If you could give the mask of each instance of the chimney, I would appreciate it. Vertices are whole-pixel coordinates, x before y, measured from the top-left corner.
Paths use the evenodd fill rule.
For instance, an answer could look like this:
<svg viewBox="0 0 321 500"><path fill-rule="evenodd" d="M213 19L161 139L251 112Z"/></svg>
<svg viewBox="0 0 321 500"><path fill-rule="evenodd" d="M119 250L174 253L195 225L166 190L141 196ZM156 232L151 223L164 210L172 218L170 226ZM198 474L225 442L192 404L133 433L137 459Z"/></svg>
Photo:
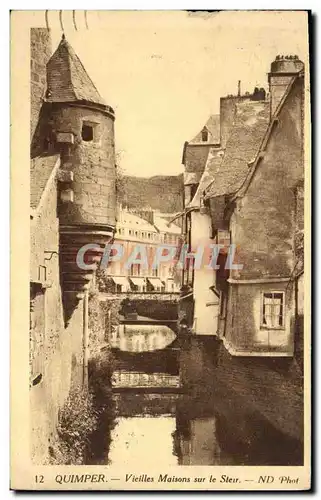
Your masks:
<svg viewBox="0 0 321 500"><path fill-rule="evenodd" d="M266 92L264 88L256 86L251 97L251 100L254 101L265 101L266 99Z"/></svg>
<svg viewBox="0 0 321 500"><path fill-rule="evenodd" d="M286 91L289 84L294 76L299 72L304 69L304 63L299 59L297 55L278 55L271 64L271 70L268 76L270 95L270 107L271 117L274 114Z"/></svg>
<svg viewBox="0 0 321 500"><path fill-rule="evenodd" d="M241 80L238 80L238 96L241 96Z"/></svg>

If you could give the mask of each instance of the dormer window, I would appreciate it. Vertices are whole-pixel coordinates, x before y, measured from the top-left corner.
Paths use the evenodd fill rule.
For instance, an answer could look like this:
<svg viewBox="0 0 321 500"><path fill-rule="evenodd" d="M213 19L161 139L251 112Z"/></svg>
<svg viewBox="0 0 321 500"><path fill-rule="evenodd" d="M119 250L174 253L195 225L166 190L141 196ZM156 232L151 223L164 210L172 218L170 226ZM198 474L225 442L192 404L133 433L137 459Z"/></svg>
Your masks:
<svg viewBox="0 0 321 500"><path fill-rule="evenodd" d="M208 131L205 127L202 131L201 136L202 134L202 142L207 142L208 140Z"/></svg>

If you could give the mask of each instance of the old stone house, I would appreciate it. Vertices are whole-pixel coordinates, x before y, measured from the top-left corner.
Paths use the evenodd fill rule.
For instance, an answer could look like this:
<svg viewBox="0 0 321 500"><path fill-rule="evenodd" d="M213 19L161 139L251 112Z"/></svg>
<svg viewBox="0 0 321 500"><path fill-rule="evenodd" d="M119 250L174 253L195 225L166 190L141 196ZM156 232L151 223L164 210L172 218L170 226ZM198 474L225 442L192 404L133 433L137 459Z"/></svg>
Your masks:
<svg viewBox="0 0 321 500"><path fill-rule="evenodd" d="M254 105L242 104L245 115L242 128L238 128L240 110L236 110L235 125L230 134L222 163L205 195L208 202L214 232L227 231L230 242L237 246L237 260L242 267L231 269L222 290L220 320L217 333L222 338L227 349L234 355L252 355L292 356L294 351L294 335L297 312L296 279L301 271L295 243L297 230L302 231L303 214L302 189L304 178L303 159L303 124L304 88L303 64L299 59L287 58L273 61L269 75L270 91L270 102L255 103L257 121L254 125ZM247 136L248 140L241 140Z"/></svg>
<svg viewBox="0 0 321 500"><path fill-rule="evenodd" d="M31 28L31 123L30 218L31 251L30 262L30 368L31 444L33 460L37 463L44 463L48 455L48 447L54 439L59 411L73 386L85 387L87 382L88 348L88 296L95 268L101 257L104 245L112 239L115 228L115 196L114 113L111 107L105 104L79 59L64 36L52 56L50 32L42 28ZM84 245L92 243L101 246L88 254L86 262L92 264L92 269L88 271L79 268L76 262L77 251Z"/></svg>
<svg viewBox="0 0 321 500"><path fill-rule="evenodd" d="M201 266L193 266L190 259L186 261L186 266L183 282L185 286L186 294L182 298L182 304L186 305L185 309L190 309L193 303L193 317L192 321L193 331L199 335L209 335L216 334L220 320L222 303L224 299L224 265L226 256L222 250L217 260L222 264L221 269L217 272L206 266L210 263L211 255L211 245L226 243L226 235L220 226L220 232L216 235L211 215L205 204L204 194L209 185L216 184L213 180L221 172L228 172L226 167L231 149L235 149L238 164L240 162L239 157L243 153L245 163L251 160L268 122L268 104L265 99L265 93L263 89L256 88L252 94L248 94L220 98L220 115L213 115L195 138L184 146L183 157L183 162L185 169L184 180L185 226L185 238L191 252L196 254L200 249L204 249L204 254ZM193 289L193 296L189 291ZM222 205L222 196L219 201Z"/></svg>
<svg viewBox="0 0 321 500"><path fill-rule="evenodd" d="M227 349L235 355L259 354L292 355L294 347L294 325L297 321L299 298L302 294L302 285L295 291L293 281L298 274L302 274L303 265L298 257L299 247L303 248L303 82L303 64L298 58L291 57L284 59L279 58L272 63L269 76L270 94L269 99L262 88L255 88L254 93L220 98L220 115L215 117L218 137L215 144L208 144L208 125L204 126L197 138L184 146L183 163L185 167L185 235L191 251L196 252L200 244L206 247L212 244L236 245L236 262L231 271L225 269L227 249L221 249L218 258L219 269L214 271L205 267L185 271L183 285L189 285L193 295L193 329L195 333L217 335L222 338ZM280 313L279 323L275 326L276 316L267 316L266 311L273 311ZM243 266L243 270L237 269L237 262ZM265 174L261 179L259 172L264 170ZM191 296L187 287L186 297Z"/></svg>

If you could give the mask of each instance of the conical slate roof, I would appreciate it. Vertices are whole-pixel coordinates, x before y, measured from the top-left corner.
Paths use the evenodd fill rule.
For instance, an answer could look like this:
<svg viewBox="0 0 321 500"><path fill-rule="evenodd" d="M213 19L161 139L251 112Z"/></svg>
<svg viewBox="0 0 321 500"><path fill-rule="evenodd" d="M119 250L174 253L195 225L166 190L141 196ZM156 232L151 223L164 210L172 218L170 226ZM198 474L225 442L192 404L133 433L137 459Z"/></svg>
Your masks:
<svg viewBox="0 0 321 500"><path fill-rule="evenodd" d="M100 95L97 89L87 73L83 65L73 49L63 36L57 49L48 62L47 67L47 87L46 100L49 102L61 102L84 101L90 102L101 105L106 106L106 104Z"/></svg>

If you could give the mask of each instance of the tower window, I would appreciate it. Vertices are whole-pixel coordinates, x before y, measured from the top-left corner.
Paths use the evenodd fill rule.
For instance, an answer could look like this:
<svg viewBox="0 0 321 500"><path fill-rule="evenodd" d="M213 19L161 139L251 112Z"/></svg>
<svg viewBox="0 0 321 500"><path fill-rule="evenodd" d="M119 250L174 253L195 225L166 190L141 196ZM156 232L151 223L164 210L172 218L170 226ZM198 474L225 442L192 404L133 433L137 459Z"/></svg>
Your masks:
<svg viewBox="0 0 321 500"><path fill-rule="evenodd" d="M207 129L203 129L202 132L202 142L207 142L208 140L208 133Z"/></svg>
<svg viewBox="0 0 321 500"><path fill-rule="evenodd" d="M82 127L82 140L88 142L93 141L94 135L94 129L92 125L89 125L84 123Z"/></svg>

